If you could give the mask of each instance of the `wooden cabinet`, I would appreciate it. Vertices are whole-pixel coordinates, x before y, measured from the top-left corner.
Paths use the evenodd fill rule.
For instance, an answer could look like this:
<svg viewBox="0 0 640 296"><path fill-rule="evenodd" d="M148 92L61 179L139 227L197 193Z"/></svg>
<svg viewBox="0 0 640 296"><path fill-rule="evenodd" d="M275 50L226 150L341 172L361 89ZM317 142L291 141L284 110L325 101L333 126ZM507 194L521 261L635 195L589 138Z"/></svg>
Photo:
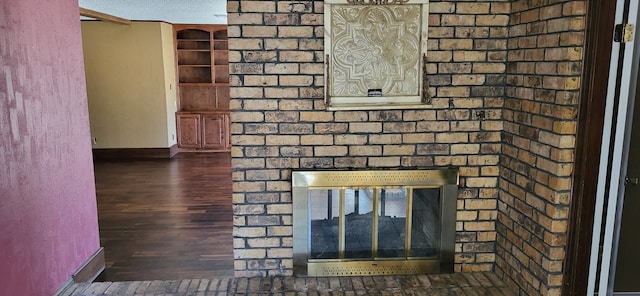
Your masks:
<svg viewBox="0 0 640 296"><path fill-rule="evenodd" d="M174 25L174 31L176 50L176 69L178 84L178 111L177 115L178 135L178 144L180 148L189 149L216 150L229 149L229 73L227 25Z"/></svg>
<svg viewBox="0 0 640 296"><path fill-rule="evenodd" d="M229 84L229 73L228 50L228 40L226 26L223 28L219 28L213 32L213 43L214 52L213 50L214 79L214 83L219 84Z"/></svg>
<svg viewBox="0 0 640 296"><path fill-rule="evenodd" d="M183 84L193 84L193 86L202 86L210 84L228 84L228 46L227 29L226 25L174 25L174 29L176 46L178 83Z"/></svg>
<svg viewBox="0 0 640 296"><path fill-rule="evenodd" d="M179 111L176 116L178 135L178 143L180 148L192 150L217 151L225 151L230 148L229 133L229 113L219 112L185 113Z"/></svg>
<svg viewBox="0 0 640 296"><path fill-rule="evenodd" d="M227 140L228 129L226 128L229 115L223 114L202 114L201 118L202 124L202 147L208 149L223 149L227 148Z"/></svg>
<svg viewBox="0 0 640 296"><path fill-rule="evenodd" d="M200 114L177 114L176 123L177 121L177 140L179 147L188 148L200 148L200 133L201 135L200 126Z"/></svg>

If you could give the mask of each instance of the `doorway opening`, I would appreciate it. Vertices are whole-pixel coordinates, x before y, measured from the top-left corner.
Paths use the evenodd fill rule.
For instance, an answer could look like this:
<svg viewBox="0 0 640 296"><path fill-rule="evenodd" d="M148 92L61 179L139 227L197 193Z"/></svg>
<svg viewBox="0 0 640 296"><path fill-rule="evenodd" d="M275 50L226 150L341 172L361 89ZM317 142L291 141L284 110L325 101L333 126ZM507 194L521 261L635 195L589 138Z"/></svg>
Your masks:
<svg viewBox="0 0 640 296"><path fill-rule="evenodd" d="M176 155L181 131L194 131L176 125L176 111L180 104L176 97L181 96L178 84L185 82L175 78L181 73L177 59L190 65L182 70L205 68L201 60L189 58L207 55L203 49L187 47L178 55L172 29L173 25L181 22L134 22L130 25L114 24L109 34L92 34L91 42L101 42L103 51L96 56L88 56L85 49L85 59L94 62L112 58L107 64L120 70L105 75L124 83L135 82L127 87L107 86L112 90L121 90L130 95L127 100L119 100L126 96L111 93L101 104L89 99L90 109L100 107L99 112L91 112L93 148L110 154L107 161L94 160L101 246L105 248L106 270L99 279L111 281L201 278L233 275L232 217L231 194L231 164L228 137L223 137L222 132L228 122L228 115L206 114L198 125L198 136L206 149ZM111 1L106 8L89 0L81 0L80 5L109 13L109 9L122 4L128 13L137 11L128 1ZM106 36L123 39L117 43L139 46L135 48L127 48L132 54L115 49L116 42L105 41ZM209 42L213 49L218 50L216 58L225 57L225 45ZM128 16L121 10L112 14L135 20L163 18L139 18ZM88 94L105 94L92 88L87 79ZM211 4L211 0L189 2L201 5ZM197 39L183 42L196 44L207 43ZM109 67L93 66L93 70L114 69ZM136 79L154 80L146 84L140 83ZM114 116L103 116L118 107ZM177 2L183 12L187 3ZM113 80L93 79L109 84ZM101 133L110 127L115 133ZM87 78L96 72L87 69ZM219 14L209 14L214 19L220 19ZM190 105L190 109L199 109L200 105ZM144 11L153 12L159 8L155 7ZM120 57L112 57L115 52L120 52ZM229 95L216 93L216 98ZM208 11L210 5L199 11ZM134 6L144 5L142 0ZM133 23L146 23L137 27ZM101 120L114 120L108 124ZM212 150L225 152L206 153ZM169 0L163 5L172 5Z"/></svg>
<svg viewBox="0 0 640 296"><path fill-rule="evenodd" d="M619 252L624 242L625 216L630 217L626 212L634 205L625 202L630 198L628 190L634 179L632 170L627 171L627 165L632 166L633 136L639 130L632 125L634 99L638 74L638 41L617 39L613 37L614 28L629 28L625 23L636 23L638 14L638 4L631 1L619 0L590 1L588 20L589 39L586 43L581 106L576 159L576 172L572 202L570 236L565 264L564 295L588 295L601 294L614 295L618 292L628 293L640 291L637 287L630 290L620 290L618 285L616 263L628 260L629 256ZM604 87L596 81L608 81L608 86ZM598 170L589 169L600 165Z"/></svg>

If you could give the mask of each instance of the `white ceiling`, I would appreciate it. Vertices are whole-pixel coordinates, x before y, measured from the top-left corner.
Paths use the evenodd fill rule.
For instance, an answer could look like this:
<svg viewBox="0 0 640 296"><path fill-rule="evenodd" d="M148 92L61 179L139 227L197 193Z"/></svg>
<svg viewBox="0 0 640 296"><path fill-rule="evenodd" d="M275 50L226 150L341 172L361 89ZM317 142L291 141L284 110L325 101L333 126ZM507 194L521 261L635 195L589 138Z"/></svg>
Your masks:
<svg viewBox="0 0 640 296"><path fill-rule="evenodd" d="M164 21L175 24L227 24L226 11L226 0L79 0L80 7L92 10L131 20L158 21Z"/></svg>

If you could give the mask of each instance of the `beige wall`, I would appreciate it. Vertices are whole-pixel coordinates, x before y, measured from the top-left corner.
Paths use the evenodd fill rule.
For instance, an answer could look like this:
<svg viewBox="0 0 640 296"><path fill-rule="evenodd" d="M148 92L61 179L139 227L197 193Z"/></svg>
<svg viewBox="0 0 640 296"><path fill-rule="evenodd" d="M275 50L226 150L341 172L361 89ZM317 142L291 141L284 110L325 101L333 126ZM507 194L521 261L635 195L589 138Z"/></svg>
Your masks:
<svg viewBox="0 0 640 296"><path fill-rule="evenodd" d="M94 21L82 21L83 44L86 72L91 134L97 141L92 148L166 148L175 144L175 128L176 94L172 28L170 24L157 22L134 22L130 26Z"/></svg>
<svg viewBox="0 0 640 296"><path fill-rule="evenodd" d="M177 143L176 122L175 112L177 111L177 94L175 60L175 54L173 38L173 29L170 24L162 23L161 28L163 53L164 73L164 84L166 109L167 131L166 136L169 146L173 145Z"/></svg>

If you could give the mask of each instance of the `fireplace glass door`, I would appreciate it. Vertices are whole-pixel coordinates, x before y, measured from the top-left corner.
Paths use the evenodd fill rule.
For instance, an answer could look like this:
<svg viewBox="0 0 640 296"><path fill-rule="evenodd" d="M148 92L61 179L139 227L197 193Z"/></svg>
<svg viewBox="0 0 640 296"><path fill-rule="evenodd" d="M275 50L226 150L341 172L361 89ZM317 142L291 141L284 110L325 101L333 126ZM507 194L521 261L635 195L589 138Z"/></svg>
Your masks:
<svg viewBox="0 0 640 296"><path fill-rule="evenodd" d="M310 249L309 259L347 259L382 258L437 257L440 244L440 188L372 188L367 187L348 189L309 189Z"/></svg>
<svg viewBox="0 0 640 296"><path fill-rule="evenodd" d="M419 174L399 177L387 172L382 172L382 177L363 176L350 177L346 175L337 177L317 172L294 173L294 178L306 178L302 184L294 184L294 268L296 273L310 275L348 275L414 273L430 271L452 270L453 250L455 231L455 201L457 193L457 172L452 172L442 178L432 178L435 173L418 171ZM361 183L363 178L383 182L379 184L350 185L346 182L351 178ZM389 179L393 184L384 185L385 179ZM441 267L443 261L447 264L445 269Z"/></svg>

